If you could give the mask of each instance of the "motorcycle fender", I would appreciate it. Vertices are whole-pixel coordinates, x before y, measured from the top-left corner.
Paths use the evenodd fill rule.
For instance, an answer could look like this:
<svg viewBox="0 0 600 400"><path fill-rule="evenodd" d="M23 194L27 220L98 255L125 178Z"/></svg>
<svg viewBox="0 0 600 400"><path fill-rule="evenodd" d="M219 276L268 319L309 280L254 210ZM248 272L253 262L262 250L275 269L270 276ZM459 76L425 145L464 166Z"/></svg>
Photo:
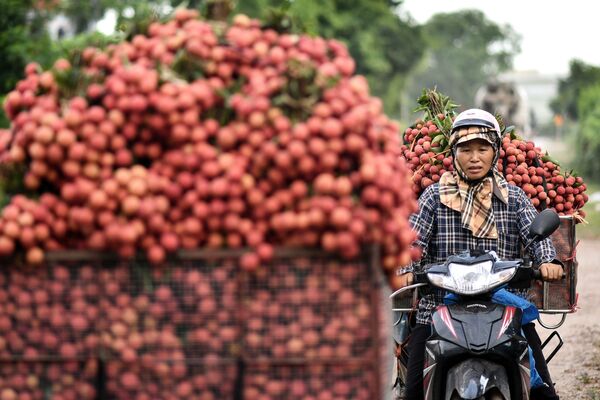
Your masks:
<svg viewBox="0 0 600 400"><path fill-rule="evenodd" d="M497 388L506 399L510 399L510 390L508 382L508 377L505 368L500 365L486 360L478 359L468 359L450 368L447 377L445 400L451 399L452 394L456 391L462 399L476 399L482 397L487 392L493 388Z"/></svg>

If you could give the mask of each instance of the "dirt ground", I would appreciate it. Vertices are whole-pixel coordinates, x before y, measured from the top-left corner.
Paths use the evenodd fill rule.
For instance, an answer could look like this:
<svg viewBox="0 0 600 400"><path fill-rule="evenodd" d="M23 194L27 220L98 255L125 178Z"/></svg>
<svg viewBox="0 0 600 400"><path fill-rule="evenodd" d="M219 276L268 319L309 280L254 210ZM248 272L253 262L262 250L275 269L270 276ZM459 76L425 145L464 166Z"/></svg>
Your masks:
<svg viewBox="0 0 600 400"><path fill-rule="evenodd" d="M579 263L578 277L579 309L576 313L568 315L565 323L558 330L565 343L563 347L549 364L550 371L561 399L566 400L600 400L600 240L582 241L577 248L577 259ZM557 322L558 318L554 316L543 316L543 321L547 324ZM538 326L538 331L543 340L551 332Z"/></svg>

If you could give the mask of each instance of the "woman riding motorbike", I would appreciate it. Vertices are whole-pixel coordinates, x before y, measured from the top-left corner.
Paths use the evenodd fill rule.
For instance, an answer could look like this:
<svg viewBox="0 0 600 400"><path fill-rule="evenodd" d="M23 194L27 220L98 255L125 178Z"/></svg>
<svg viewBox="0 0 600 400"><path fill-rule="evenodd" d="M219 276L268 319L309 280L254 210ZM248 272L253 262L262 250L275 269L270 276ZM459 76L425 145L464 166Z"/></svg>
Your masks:
<svg viewBox="0 0 600 400"><path fill-rule="evenodd" d="M444 173L439 182L428 187L419 198L419 212L411 217L411 224L418 236L414 244L423 250L422 260L411 267L417 269L429 263L442 262L449 256L468 250L494 250L502 260L520 258L521 244L527 242L529 226L537 214L530 200L520 188L509 184L496 168L502 141L499 124L493 115L481 109L470 109L459 114L453 124L450 140L450 144L454 162L454 171ZM418 400L423 399L423 387L422 380L425 343L431 332L431 315L436 306L443 303L443 292L425 294L420 301L416 317L416 325L413 329L409 340L406 391L405 399ZM545 384L531 389L531 399L558 399L541 350L541 341L535 330L534 323L523 325L523 331L534 356L536 368ZM562 264L555 259L556 254L550 238L531 245L529 252L535 264L539 266L543 279L549 281L560 279L563 273ZM413 283L413 275L408 268L400 271L402 287ZM508 289L521 297L526 297L527 289Z"/></svg>

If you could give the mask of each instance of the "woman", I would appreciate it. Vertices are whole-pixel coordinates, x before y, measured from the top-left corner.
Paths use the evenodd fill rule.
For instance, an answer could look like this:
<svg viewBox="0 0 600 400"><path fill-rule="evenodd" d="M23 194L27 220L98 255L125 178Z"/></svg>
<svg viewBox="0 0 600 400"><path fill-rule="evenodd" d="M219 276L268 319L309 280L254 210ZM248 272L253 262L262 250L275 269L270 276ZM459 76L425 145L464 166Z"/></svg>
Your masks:
<svg viewBox="0 0 600 400"><path fill-rule="evenodd" d="M449 256L473 249L494 250L502 260L521 258L521 244L527 241L529 227L537 213L530 200L521 189L508 183L496 168L501 144L500 126L494 116L484 110L471 109L460 113L454 121L449 141L454 161L454 171L444 173L439 182L428 187L419 198L419 212L411 217L411 224L418 236L415 244L423 249L422 260L414 268L430 263L445 261ZM431 314L435 307L442 302L442 293L425 295L420 301L416 319L417 323L412 332L408 347L409 355L405 399L423 399L422 378L425 342L430 334ZM545 384L531 390L532 399L558 399L553 387L541 349L540 340L532 323L522 327L533 353L538 371ZM555 258L555 251L550 238L531 245L529 250L535 264L540 266L542 278L549 281L561 279L563 268ZM402 286L412 284L413 274L402 270ZM511 289L518 294L525 297L526 290Z"/></svg>

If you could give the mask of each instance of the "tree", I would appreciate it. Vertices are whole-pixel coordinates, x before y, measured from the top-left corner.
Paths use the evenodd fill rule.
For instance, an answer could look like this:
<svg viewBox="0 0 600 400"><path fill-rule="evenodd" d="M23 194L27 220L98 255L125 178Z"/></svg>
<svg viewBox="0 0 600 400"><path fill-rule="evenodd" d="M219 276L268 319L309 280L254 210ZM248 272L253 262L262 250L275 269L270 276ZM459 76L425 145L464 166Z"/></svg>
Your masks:
<svg viewBox="0 0 600 400"><path fill-rule="evenodd" d="M0 94L4 94L13 88L16 83L23 75L24 68L27 62L34 61L46 64L53 58L47 54L50 46L50 40L44 28L45 22L49 15L45 10L35 9L31 0L0 0L0 44L1 63L0 68Z"/></svg>
<svg viewBox="0 0 600 400"><path fill-rule="evenodd" d="M427 48L422 66L411 78L412 83L408 93L410 97L416 99L425 87L435 87L447 94L458 103L467 106L472 104L478 87L485 83L487 79L512 67L513 58L520 50L519 44L520 39L509 25L501 26L490 20L479 10L463 10L457 12L435 14L424 26L423 31Z"/></svg>
<svg viewBox="0 0 600 400"><path fill-rule="evenodd" d="M126 9L130 9L138 11L148 8L158 9L162 6L170 6L170 0L153 0L149 1L143 0L89 0L85 1L77 0L60 0L58 10L66 15L74 25L77 34L88 32L93 28L94 23L102 19L107 10L112 10L116 11L118 17L122 17Z"/></svg>
<svg viewBox="0 0 600 400"><path fill-rule="evenodd" d="M589 65L579 60L572 60L570 64L570 69L569 74L566 78L559 81L557 96L553 99L550 105L553 111L557 114L563 115L573 120L579 120L579 109L578 105L581 93L585 89L597 83L600 83L600 67Z"/></svg>
<svg viewBox="0 0 600 400"><path fill-rule="evenodd" d="M581 90L577 103L577 113L579 120L578 127L575 138L575 154L577 154L575 165L581 174L596 180L600 179L600 159L597 154L600 154L600 81L596 81L596 83L589 87Z"/></svg>
<svg viewBox="0 0 600 400"><path fill-rule="evenodd" d="M51 14L51 11L43 7L45 5L44 1L22 0L0 0L0 51L0 100L9 92L24 75L24 66L31 61L35 61L45 66L49 65L53 58L51 41L45 30L45 23ZM0 106L0 127L8 127L8 122Z"/></svg>
<svg viewBox="0 0 600 400"><path fill-rule="evenodd" d="M90 7L99 3L103 11L106 7L114 6L121 10L130 4L142 4L143 0L96 0L88 2L69 0L0 0L0 54L2 54L0 68L0 105L8 92L13 90L18 81L24 77L24 68L28 62L37 62L45 69L49 68L57 58L61 57L78 48L82 48L90 44L100 46L112 42L114 38L104 36L98 33L86 33L73 38L56 41L52 41L47 32L47 22L58 13L65 12L72 18L84 25L101 14L90 12ZM9 122L0 106L0 128L9 127ZM72 16L68 13L70 9Z"/></svg>

